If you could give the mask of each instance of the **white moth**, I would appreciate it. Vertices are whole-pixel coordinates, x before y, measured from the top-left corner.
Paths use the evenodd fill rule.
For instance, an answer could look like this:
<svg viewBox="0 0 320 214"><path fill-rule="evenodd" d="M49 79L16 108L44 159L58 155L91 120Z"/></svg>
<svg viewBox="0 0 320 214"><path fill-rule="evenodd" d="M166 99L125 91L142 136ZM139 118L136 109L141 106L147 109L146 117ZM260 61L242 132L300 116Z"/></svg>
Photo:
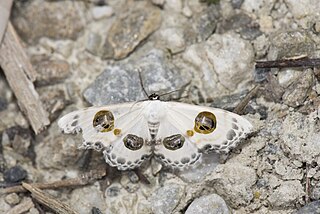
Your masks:
<svg viewBox="0 0 320 214"><path fill-rule="evenodd" d="M202 153L215 152L219 153L223 152L225 153L238 145L241 139L245 138L252 128L250 122L237 114L220 109L174 102L159 101L159 96L152 94L147 101L120 104L98 107L92 107L85 109L72 112L62 117L57 123L64 133L82 133L84 141L81 148L88 149L94 149L103 152L106 161L111 167L116 167L120 170L126 170L135 168L141 165L142 162L153 156L164 164L171 167L181 169L192 166L201 161Z"/></svg>

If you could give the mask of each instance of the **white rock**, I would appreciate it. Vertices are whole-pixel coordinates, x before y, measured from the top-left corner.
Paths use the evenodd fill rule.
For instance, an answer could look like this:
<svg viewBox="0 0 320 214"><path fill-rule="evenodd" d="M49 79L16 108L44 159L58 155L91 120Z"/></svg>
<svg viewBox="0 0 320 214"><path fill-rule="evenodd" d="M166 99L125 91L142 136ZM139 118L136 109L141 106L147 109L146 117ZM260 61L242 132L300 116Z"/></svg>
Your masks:
<svg viewBox="0 0 320 214"><path fill-rule="evenodd" d="M183 197L184 190L183 186L173 183L169 184L169 183L164 186L159 188L154 192L150 198L150 202L152 206L152 209L153 213L158 214L162 214L171 213L178 204L181 199L182 195Z"/></svg>
<svg viewBox="0 0 320 214"><path fill-rule="evenodd" d="M92 185L84 187L78 188L72 191L71 195L70 204L73 208L77 210L79 214L86 214L91 212L92 207L96 207L100 209L100 210L104 210L106 205L105 204L105 200L103 196L103 191L102 193L98 184L96 185Z"/></svg>
<svg viewBox="0 0 320 214"><path fill-rule="evenodd" d="M260 26L260 30L263 32L271 32L273 29L273 21L272 17L268 15L264 15L263 17L262 15L258 21Z"/></svg>
<svg viewBox="0 0 320 214"><path fill-rule="evenodd" d="M301 71L289 68L287 69L282 69L278 74L278 79L279 83L282 87L286 88L292 83L301 75Z"/></svg>
<svg viewBox="0 0 320 214"><path fill-rule="evenodd" d="M273 207L283 207L281 208L290 207L295 207L295 203L297 203L305 194L304 189L300 182L296 180L292 180L294 181L284 181L281 185L281 186L274 190L272 194L269 196L268 200Z"/></svg>
<svg viewBox="0 0 320 214"><path fill-rule="evenodd" d="M245 40L241 39L237 34L229 34L221 35L215 34L208 40L208 46L206 46L206 53L210 62L213 66L218 76L219 81L226 87L232 90L236 88L241 82L247 80L251 77L251 73L253 69L252 61L254 56L252 47L250 43Z"/></svg>
<svg viewBox="0 0 320 214"><path fill-rule="evenodd" d="M165 4L166 0L151 0L152 3L159 6L163 6Z"/></svg>
<svg viewBox="0 0 320 214"><path fill-rule="evenodd" d="M188 5L185 5L182 10L182 14L187 17L189 18L192 17L193 14L192 11Z"/></svg>
<svg viewBox="0 0 320 214"><path fill-rule="evenodd" d="M319 16L320 1L316 0L285 0L285 2L293 15L296 19L300 19L308 16L311 17Z"/></svg>
<svg viewBox="0 0 320 214"><path fill-rule="evenodd" d="M207 91L207 96L213 97L223 95L238 88L239 86L252 79L253 63L254 54L252 46L248 41L241 39L237 34L229 33L220 35L216 34L212 35L208 40L202 43L189 46L183 55L183 59L188 63L194 66L195 70L201 78L201 83L204 89L203 91Z"/></svg>
<svg viewBox="0 0 320 214"><path fill-rule="evenodd" d="M209 186L212 182L213 187L219 195L225 199L231 206L236 207L246 205L250 203L253 198L252 186L256 183L257 177L256 173L254 169L243 165L237 162L233 163L228 162L222 165L218 165L216 169L216 173L213 173L209 176L207 176L207 181Z"/></svg>
<svg viewBox="0 0 320 214"><path fill-rule="evenodd" d="M164 5L164 9L166 10L170 10L180 13L182 10L182 1L180 0L170 0L165 2L167 3Z"/></svg>
<svg viewBox="0 0 320 214"><path fill-rule="evenodd" d="M98 7L93 7L91 11L93 18L97 20L100 19L110 17L112 16L114 12L113 13L113 8L109 6L96 6Z"/></svg>
<svg viewBox="0 0 320 214"><path fill-rule="evenodd" d="M277 0L245 0L240 8L247 12L256 14L258 16L265 15L269 15L276 1Z"/></svg>
<svg viewBox="0 0 320 214"><path fill-rule="evenodd" d="M176 28L168 28L160 31L160 42L164 42L163 46L168 49L173 53L177 53L182 51L185 49L186 43L184 37L184 35L182 29Z"/></svg>
<svg viewBox="0 0 320 214"><path fill-rule="evenodd" d="M215 213L224 214L229 214L230 212L225 201L219 195L215 194L210 194L212 195L203 196L194 200L190 205L186 211L185 214L217 214Z"/></svg>

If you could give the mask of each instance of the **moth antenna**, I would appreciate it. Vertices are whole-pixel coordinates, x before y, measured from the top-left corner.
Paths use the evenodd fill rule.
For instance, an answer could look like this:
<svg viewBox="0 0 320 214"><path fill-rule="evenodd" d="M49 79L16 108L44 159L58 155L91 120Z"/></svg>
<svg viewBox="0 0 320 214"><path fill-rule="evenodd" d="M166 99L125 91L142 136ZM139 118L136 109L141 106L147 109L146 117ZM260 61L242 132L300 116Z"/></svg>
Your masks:
<svg viewBox="0 0 320 214"><path fill-rule="evenodd" d="M139 74L139 76L140 84L143 90L144 93L148 98L149 96L146 90L145 89L142 78L141 69L139 68L137 68L137 70Z"/></svg>
<svg viewBox="0 0 320 214"><path fill-rule="evenodd" d="M189 82L182 86L178 89L176 89L172 91L166 92L162 94L159 95L160 97L166 95L181 91L182 90L184 90L191 82L190 80ZM178 99L183 98L185 97L181 97Z"/></svg>

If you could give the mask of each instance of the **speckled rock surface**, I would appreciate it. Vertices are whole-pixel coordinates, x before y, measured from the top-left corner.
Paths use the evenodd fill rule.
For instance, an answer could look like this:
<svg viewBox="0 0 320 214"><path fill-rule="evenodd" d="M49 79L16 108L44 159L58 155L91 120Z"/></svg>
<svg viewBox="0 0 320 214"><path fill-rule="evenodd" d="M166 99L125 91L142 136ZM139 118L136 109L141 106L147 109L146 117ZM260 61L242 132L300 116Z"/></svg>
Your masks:
<svg viewBox="0 0 320 214"><path fill-rule="evenodd" d="M188 208L185 213L188 214L217 214L215 213L223 214L227 214L231 213L228 208L224 200L220 196L215 194L210 194L212 195L203 196L194 200L190 205Z"/></svg>
<svg viewBox="0 0 320 214"><path fill-rule="evenodd" d="M38 75L35 85L52 123L44 132L36 136L32 132L3 74L0 71L0 181L2 186L12 185L13 180L8 180L5 173L20 166L25 172L21 179L27 182L45 183L79 177L90 170L107 167L106 176L86 185L45 191L54 197L68 204L80 213L104 213L113 214L134 213L233 213L237 214L250 213L288 214L295 213L315 213L319 211L320 188L320 73L318 68L309 67L254 70L254 62L258 60L276 60L288 58L319 58L319 1L313 0L240 0L220 1L214 4L196 0L148 0L140 1L120 0L61 1L29 0L14 2L11 20L18 33ZM101 152L78 149L82 142L81 136L63 135L58 128L57 119L68 112L92 105L105 105L146 99L141 82L148 93L170 93L163 99L233 110L255 86L261 85L241 114L253 124L253 133L228 155L204 154L201 164L184 171L177 171L165 167L155 160L146 163L134 171L122 172L107 166ZM0 213L7 213L31 198L30 194L20 193L0 195ZM29 213L54 213L50 209L32 204Z"/></svg>

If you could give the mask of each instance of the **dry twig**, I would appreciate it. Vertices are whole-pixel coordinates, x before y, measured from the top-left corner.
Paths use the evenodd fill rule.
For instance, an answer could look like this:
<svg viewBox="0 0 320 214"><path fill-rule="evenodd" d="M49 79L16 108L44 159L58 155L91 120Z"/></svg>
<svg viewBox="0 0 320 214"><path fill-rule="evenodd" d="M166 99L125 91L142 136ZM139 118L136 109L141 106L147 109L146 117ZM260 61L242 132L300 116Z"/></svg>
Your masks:
<svg viewBox="0 0 320 214"><path fill-rule="evenodd" d="M31 196L40 203L44 205L52 210L57 213L62 214L77 214L77 212L72 209L69 205L62 202L56 199L52 196L44 192L38 188L37 188L32 185L26 183L22 183L22 186L30 192L31 192Z"/></svg>
<svg viewBox="0 0 320 214"><path fill-rule="evenodd" d="M256 85L246 96L236 107L233 112L238 114L242 114L245 108L249 102L254 97L255 97L261 85Z"/></svg>
<svg viewBox="0 0 320 214"><path fill-rule="evenodd" d="M4 34L6 30L7 24L10 14L12 4L13 0L7 0L3 1L0 1L0 45Z"/></svg>
<svg viewBox="0 0 320 214"><path fill-rule="evenodd" d="M258 68L282 68L299 67L308 68L319 67L320 65L320 60L319 58L311 59L307 57L300 57L302 58L297 58L283 59L271 61L257 61L255 66L256 70Z"/></svg>
<svg viewBox="0 0 320 214"><path fill-rule="evenodd" d="M67 179L59 181L48 183L36 183L32 184L33 187L41 189L55 189L67 187L82 186L89 184L93 182L98 179L100 179L105 176L106 176L106 169L104 168L100 168L102 169L93 170L80 176L81 177L71 179ZM0 195L11 193L26 192L26 189L21 185L17 186L10 187L0 190Z"/></svg>
<svg viewBox="0 0 320 214"><path fill-rule="evenodd" d="M0 47L0 63L8 82L16 97L19 105L21 109L27 117L35 133L37 134L47 126L51 123L48 118L48 114L43 107L38 94L36 91L32 82L35 80L36 74L25 52L13 27L9 21L7 28L7 30L4 36L3 41Z"/></svg>

